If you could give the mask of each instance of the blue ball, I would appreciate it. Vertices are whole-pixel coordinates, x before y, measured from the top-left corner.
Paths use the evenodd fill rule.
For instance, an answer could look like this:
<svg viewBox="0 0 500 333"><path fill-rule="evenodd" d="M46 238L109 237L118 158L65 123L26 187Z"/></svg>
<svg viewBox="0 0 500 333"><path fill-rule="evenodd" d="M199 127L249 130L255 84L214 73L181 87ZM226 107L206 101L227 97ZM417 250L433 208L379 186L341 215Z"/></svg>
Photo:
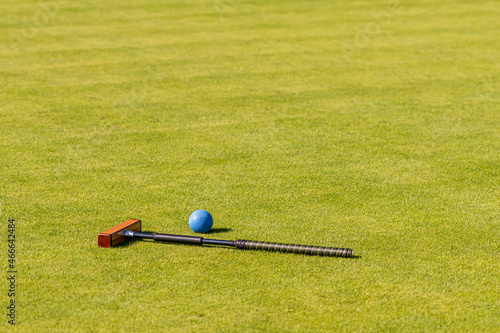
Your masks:
<svg viewBox="0 0 500 333"><path fill-rule="evenodd" d="M213 225L213 219L211 215L208 211L204 210L196 210L190 215L189 220L189 225L192 230L197 233L205 233L211 230L211 229Z"/></svg>

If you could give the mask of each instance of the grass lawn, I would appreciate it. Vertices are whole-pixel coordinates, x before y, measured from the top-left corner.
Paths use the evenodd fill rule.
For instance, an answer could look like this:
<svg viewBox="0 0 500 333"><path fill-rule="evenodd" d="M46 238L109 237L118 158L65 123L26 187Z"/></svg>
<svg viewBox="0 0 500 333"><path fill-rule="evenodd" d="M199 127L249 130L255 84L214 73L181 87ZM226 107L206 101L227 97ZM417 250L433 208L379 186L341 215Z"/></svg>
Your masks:
<svg viewBox="0 0 500 333"><path fill-rule="evenodd" d="M26 332L363 332L398 331L496 332L500 331L500 76L499 3L495 1L395 1L119 0L45 1L5 0L0 3L0 147L1 267L8 278L8 219L16 219L15 297L8 296L9 280L0 283L1 331ZM130 218L142 219L145 231L194 235L187 224L190 213L197 209L207 209L214 216L214 231L207 238L256 240L353 248L358 259L331 258L135 241L109 250L97 247L97 234ZM15 327L6 315L12 298L16 306Z"/></svg>

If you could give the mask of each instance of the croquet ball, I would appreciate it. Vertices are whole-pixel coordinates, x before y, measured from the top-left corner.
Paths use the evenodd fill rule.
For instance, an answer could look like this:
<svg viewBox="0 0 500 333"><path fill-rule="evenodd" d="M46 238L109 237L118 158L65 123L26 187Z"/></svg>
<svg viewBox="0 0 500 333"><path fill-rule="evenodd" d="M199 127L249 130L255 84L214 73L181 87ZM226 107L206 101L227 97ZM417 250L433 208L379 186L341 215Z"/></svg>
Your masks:
<svg viewBox="0 0 500 333"><path fill-rule="evenodd" d="M213 219L211 215L208 211L204 210L196 210L190 215L189 220L189 225L191 229L195 232L200 233L205 233L211 230L211 229L213 225Z"/></svg>

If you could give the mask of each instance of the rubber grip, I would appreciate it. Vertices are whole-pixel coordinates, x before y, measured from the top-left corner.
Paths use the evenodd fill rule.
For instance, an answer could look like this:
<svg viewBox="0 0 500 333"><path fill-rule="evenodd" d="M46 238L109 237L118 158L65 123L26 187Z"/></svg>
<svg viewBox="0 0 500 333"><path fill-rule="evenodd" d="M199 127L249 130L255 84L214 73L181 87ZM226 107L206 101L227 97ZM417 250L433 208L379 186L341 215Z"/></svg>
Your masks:
<svg viewBox="0 0 500 333"><path fill-rule="evenodd" d="M274 252L294 253L301 254L311 255L328 256L341 257L348 258L353 256L353 250L346 248L337 248L306 245L291 244L275 243L255 241L239 240L236 243L236 247L240 249L253 250L264 250Z"/></svg>

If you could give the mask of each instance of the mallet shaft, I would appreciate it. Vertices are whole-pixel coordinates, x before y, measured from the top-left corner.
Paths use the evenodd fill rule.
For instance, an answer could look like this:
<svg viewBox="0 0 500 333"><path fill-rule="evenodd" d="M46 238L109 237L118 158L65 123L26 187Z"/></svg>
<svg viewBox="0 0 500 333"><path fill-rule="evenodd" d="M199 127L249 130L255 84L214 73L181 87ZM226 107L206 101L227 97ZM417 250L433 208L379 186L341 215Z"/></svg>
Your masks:
<svg viewBox="0 0 500 333"><path fill-rule="evenodd" d="M139 238L152 239L156 241L172 242L179 243L201 245L205 244L216 245L229 246L245 250L265 250L273 252L296 253L300 254L326 256L349 257L353 257L353 250L346 248L337 248L306 245L274 243L255 241L241 240L233 241L225 240L205 239L201 237L178 235L154 233L156 234L137 232L127 230L124 235L132 238Z"/></svg>

